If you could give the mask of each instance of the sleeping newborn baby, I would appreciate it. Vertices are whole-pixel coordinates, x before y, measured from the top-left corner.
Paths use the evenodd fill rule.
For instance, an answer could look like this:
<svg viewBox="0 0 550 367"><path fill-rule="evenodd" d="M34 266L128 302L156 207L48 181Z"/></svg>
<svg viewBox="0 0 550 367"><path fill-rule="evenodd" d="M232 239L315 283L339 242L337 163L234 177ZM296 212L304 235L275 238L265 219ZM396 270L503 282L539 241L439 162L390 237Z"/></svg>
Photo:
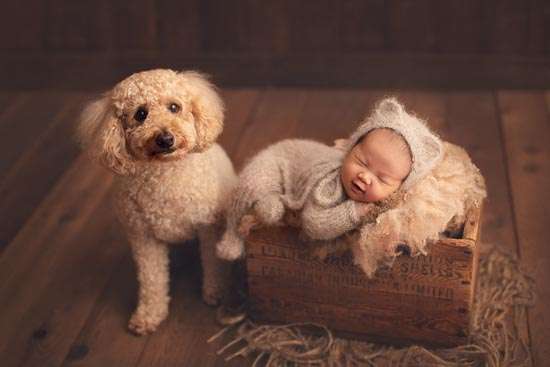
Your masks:
<svg viewBox="0 0 550 367"><path fill-rule="evenodd" d="M284 140L268 147L256 155L245 167L239 177L239 183L233 194L227 213L227 227L223 237L217 246L218 256L230 261L244 255L244 238L251 227L258 224L273 225L282 223L286 212L296 213L303 233L313 240L331 240L355 229L363 223L372 222L382 212L399 204L400 200L407 190L430 171L441 158L442 145L438 137L429 130L422 121L406 112L401 104L391 97L381 101L364 123L360 125L342 147L331 147L315 141L294 139Z"/></svg>

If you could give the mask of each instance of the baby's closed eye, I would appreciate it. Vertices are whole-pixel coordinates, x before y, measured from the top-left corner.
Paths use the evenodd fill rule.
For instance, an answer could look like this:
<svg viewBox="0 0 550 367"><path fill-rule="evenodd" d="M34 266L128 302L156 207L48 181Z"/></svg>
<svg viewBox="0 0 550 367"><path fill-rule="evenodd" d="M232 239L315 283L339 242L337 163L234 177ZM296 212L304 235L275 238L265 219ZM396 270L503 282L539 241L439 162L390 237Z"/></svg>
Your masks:
<svg viewBox="0 0 550 367"><path fill-rule="evenodd" d="M385 184L389 184L388 185L392 184L395 180L387 176L379 176L379 180Z"/></svg>

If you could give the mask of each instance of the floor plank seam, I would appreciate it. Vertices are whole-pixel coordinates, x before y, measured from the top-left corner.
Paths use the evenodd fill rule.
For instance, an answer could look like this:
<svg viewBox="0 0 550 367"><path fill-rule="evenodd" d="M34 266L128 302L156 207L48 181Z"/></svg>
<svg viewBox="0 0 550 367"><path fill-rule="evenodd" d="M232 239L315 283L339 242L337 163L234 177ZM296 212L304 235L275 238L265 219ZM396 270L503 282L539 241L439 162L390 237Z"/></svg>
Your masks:
<svg viewBox="0 0 550 367"><path fill-rule="evenodd" d="M501 142L503 160L508 189L508 194L513 222L513 227L514 239L516 246L517 255L520 265L521 263L521 243L519 237L517 226L517 220L515 204L513 198L513 191L509 167L509 163L508 148L506 143L505 134L503 127L503 121L501 113L501 108L498 96L498 91L493 91L494 100L499 136ZM530 314L528 310L525 315L527 326L527 330L529 338L529 347L531 351L533 350ZM531 353L531 365L535 367L534 353Z"/></svg>

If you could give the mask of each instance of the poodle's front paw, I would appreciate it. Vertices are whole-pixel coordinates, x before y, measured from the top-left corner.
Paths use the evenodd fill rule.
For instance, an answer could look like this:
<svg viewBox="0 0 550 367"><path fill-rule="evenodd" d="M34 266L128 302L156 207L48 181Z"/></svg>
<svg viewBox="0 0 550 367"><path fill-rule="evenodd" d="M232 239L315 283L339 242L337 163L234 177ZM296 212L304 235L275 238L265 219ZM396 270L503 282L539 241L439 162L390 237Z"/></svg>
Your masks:
<svg viewBox="0 0 550 367"><path fill-rule="evenodd" d="M240 258L244 255L244 248L242 244L238 243L229 244L219 243L216 248L216 256L221 259L232 261L236 260Z"/></svg>
<svg viewBox="0 0 550 367"><path fill-rule="evenodd" d="M156 315L149 314L141 311L137 310L132 316L129 321L128 326L129 330L136 334L141 336L149 334L155 331L160 323L165 319L167 315L160 314Z"/></svg>

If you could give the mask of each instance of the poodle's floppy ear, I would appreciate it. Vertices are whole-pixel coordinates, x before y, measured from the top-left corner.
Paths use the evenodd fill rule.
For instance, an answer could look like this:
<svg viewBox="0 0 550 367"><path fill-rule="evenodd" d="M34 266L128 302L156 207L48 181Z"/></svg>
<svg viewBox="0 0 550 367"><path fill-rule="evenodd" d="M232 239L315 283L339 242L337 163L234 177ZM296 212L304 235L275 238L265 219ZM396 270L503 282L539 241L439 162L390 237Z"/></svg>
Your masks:
<svg viewBox="0 0 550 367"><path fill-rule="evenodd" d="M84 109L80 117L77 129L77 137L82 147L94 160L99 162L116 173L124 175L134 172L134 164L132 158L127 154L123 130L111 107L110 97L105 96L88 104Z"/></svg>
<svg viewBox="0 0 550 367"><path fill-rule="evenodd" d="M184 81L186 89L190 92L192 111L195 118L195 127L197 134L197 143L192 151L198 152L203 151L212 145L223 129L224 109L223 103L216 90L215 86L209 82L205 76L199 73L192 71L187 71L180 74Z"/></svg>

